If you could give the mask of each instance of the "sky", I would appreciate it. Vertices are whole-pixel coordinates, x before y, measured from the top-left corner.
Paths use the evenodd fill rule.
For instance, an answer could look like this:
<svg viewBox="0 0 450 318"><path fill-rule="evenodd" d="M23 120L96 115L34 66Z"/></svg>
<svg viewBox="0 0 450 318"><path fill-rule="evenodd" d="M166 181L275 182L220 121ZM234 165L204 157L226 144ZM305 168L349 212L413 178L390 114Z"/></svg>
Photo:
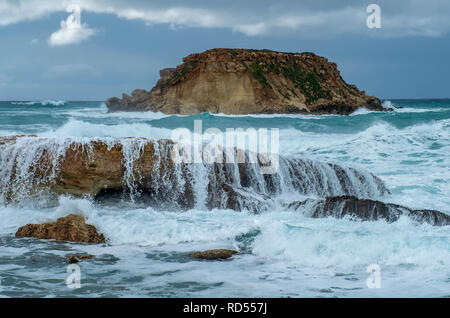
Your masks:
<svg viewBox="0 0 450 318"><path fill-rule="evenodd" d="M188 1L114 0L0 0L0 100L105 100L110 97L128 93L137 88L150 90L159 78L159 69L180 65L184 56L216 47L264 49L293 52L309 51L325 57L337 64L345 81L382 99L406 98L450 98L450 0L346 0L238 1L192 0ZM376 4L380 11L368 10L369 4ZM379 28L373 26L375 21L380 21ZM378 11L380 19L373 20Z"/></svg>

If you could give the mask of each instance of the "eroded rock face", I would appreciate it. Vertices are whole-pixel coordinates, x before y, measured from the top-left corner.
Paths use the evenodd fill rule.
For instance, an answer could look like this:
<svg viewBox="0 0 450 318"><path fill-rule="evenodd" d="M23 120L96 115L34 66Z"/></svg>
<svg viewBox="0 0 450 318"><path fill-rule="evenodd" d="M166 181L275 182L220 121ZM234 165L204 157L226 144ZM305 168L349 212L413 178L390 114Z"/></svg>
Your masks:
<svg viewBox="0 0 450 318"><path fill-rule="evenodd" d="M383 111L380 100L373 96L369 96L355 86L347 84L342 78L336 64L312 53L287 53L264 50L229 49L213 49L197 54L192 54L184 58L183 63L175 68L160 70L161 78L151 91L135 90L131 96L124 94L122 99L114 97L106 101L109 111L159 111L169 114L192 114L204 112L232 114L281 113L344 114L348 114L363 106L372 110Z"/></svg>
<svg viewBox="0 0 450 318"><path fill-rule="evenodd" d="M94 226L85 223L84 217L77 215L71 214L66 217L58 218L56 222L40 224L29 224L19 228L15 235L17 238L32 237L42 239L53 239L62 241L66 241L82 243L105 243L105 238L103 234L99 234Z"/></svg>
<svg viewBox="0 0 450 318"><path fill-rule="evenodd" d="M335 197L331 197L321 200L308 200L291 203L287 206L291 209L298 210L304 207L308 209L310 216L317 218L331 217L342 218L346 216L364 221L375 221L380 219L384 219L388 222L394 222L398 220L400 216L405 215L421 223L428 223L435 226L441 226L450 225L450 216L439 211L433 210L415 210L402 206L390 203L386 203L379 201L367 199L359 199L353 196L339 196Z"/></svg>
<svg viewBox="0 0 450 318"><path fill-rule="evenodd" d="M209 250L196 252L189 254L189 258L190 257L194 259L213 260L227 259L238 253L237 251L225 249L216 249L212 250Z"/></svg>

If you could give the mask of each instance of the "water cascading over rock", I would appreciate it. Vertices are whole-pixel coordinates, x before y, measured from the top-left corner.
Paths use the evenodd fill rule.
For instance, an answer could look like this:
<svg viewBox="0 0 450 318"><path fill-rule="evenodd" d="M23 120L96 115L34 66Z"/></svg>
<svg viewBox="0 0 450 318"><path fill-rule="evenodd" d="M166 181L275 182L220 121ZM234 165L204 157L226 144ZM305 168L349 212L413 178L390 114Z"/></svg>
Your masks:
<svg viewBox="0 0 450 318"><path fill-rule="evenodd" d="M0 203L23 203L27 200L41 200L62 195L97 198L103 195L114 193L122 193L132 200L139 198L149 206L164 209L184 210L194 208L204 209L223 208L259 212L268 208L276 199L278 195L289 193L322 197L329 196L348 195L378 199L388 192L382 180L370 173L354 169L307 159L279 157L279 170L273 174L262 174L261 169L262 162L250 163L247 151L245 163L238 163L236 149L232 150L235 157L234 163L189 163L176 161L173 156L184 149L170 140L151 140L143 138L50 138L31 136L0 137Z"/></svg>

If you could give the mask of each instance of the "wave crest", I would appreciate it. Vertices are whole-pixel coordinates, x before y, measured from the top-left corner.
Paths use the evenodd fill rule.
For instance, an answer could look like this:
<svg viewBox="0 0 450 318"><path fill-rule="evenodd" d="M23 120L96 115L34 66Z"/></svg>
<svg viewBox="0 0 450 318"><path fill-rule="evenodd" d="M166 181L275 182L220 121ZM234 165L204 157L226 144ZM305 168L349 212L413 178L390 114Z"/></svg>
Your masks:
<svg viewBox="0 0 450 318"><path fill-rule="evenodd" d="M47 106L62 106L66 104L67 102L63 100L45 100L41 101L26 101L12 102L13 105L27 105L32 106L36 105Z"/></svg>

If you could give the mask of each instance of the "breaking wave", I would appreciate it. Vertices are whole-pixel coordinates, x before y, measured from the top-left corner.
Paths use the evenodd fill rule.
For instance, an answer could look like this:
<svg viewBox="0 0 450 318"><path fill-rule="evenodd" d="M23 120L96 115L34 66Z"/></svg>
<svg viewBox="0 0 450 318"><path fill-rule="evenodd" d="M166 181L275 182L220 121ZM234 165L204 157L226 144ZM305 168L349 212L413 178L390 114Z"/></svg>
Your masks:
<svg viewBox="0 0 450 318"><path fill-rule="evenodd" d="M63 100L44 100L42 101L27 101L13 102L10 104L17 105L26 105L30 106L34 105L49 106L62 106L66 104L67 102Z"/></svg>

